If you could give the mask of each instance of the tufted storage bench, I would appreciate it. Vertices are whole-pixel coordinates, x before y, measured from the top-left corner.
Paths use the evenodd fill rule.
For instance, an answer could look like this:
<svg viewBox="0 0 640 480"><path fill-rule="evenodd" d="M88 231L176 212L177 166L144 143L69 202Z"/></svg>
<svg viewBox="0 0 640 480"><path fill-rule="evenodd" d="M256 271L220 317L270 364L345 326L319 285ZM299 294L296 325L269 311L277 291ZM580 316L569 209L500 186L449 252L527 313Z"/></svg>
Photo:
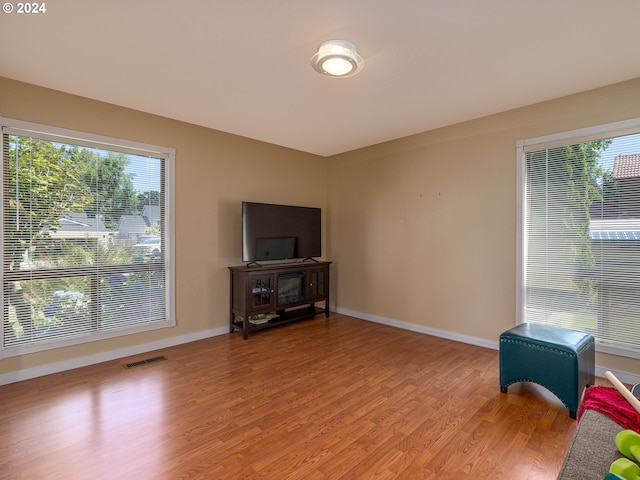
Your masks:
<svg viewBox="0 0 640 480"><path fill-rule="evenodd" d="M501 334L499 343L500 353L500 386L503 393L507 393L507 386L517 382L534 382L546 388L561 400L569 410L570 417L575 419L584 387L595 383L595 350L593 336L584 333L546 325L531 323L523 323Z"/></svg>

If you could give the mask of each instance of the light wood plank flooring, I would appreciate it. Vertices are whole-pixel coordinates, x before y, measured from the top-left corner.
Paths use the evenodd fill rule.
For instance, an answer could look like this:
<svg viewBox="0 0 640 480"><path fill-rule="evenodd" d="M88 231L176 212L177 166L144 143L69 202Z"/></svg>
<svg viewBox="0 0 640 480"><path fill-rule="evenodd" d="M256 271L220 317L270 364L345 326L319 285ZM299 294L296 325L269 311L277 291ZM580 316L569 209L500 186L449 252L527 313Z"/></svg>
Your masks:
<svg viewBox="0 0 640 480"><path fill-rule="evenodd" d="M370 479L555 479L576 426L561 403L545 390L532 384L515 384L506 395L499 390L498 352L334 314L328 319L322 317L256 333L246 341L238 334L221 336L126 359L109 362L0 387L0 477L4 479ZM125 370L123 364L164 354L166 360Z"/></svg>

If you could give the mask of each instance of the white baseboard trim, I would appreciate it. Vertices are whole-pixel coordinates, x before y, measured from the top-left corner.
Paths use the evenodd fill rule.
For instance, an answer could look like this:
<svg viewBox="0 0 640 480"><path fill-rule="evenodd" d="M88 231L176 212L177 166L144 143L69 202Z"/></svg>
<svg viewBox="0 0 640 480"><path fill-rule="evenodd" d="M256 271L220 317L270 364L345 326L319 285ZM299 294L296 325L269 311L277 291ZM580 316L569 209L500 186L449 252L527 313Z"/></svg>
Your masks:
<svg viewBox="0 0 640 480"><path fill-rule="evenodd" d="M228 333L228 327L220 327L216 328L181 336L101 353L16 371L0 375L0 385L4 385L107 361L113 360L195 341ZM499 350L499 342L455 333L444 330L436 329L351 310L339 308L331 311L356 318L420 333L496 350ZM621 382L633 385L640 382L640 376L635 374L616 370L596 365L596 376L603 377L606 371L611 371Z"/></svg>
<svg viewBox="0 0 640 480"><path fill-rule="evenodd" d="M627 372L612 369L596 365L595 369L595 373L597 377L605 377L604 373L607 371L611 371L622 383L633 385L640 383L640 376L638 375Z"/></svg>
<svg viewBox="0 0 640 480"><path fill-rule="evenodd" d="M377 323L396 327L407 330L434 336L460 342L497 350L499 349L499 342L487 340L482 338L463 335L444 330L436 329L409 323L356 311L338 308L336 312L353 317Z"/></svg>
<svg viewBox="0 0 640 480"><path fill-rule="evenodd" d="M38 377L86 366L130 356L174 346L228 333L229 327L220 327L217 328L148 343L76 358L25 369L4 374L0 374L0 385L4 385Z"/></svg>
<svg viewBox="0 0 640 480"><path fill-rule="evenodd" d="M447 339L469 344L492 349L499 350L499 341L492 341L481 338L458 334L443 330L431 328L387 318L351 310L339 308L335 310L338 313L365 320L390 326ZM596 377L604 377L605 371L611 371L621 382L632 385L640 383L640 375L630 373L596 365L595 370Z"/></svg>

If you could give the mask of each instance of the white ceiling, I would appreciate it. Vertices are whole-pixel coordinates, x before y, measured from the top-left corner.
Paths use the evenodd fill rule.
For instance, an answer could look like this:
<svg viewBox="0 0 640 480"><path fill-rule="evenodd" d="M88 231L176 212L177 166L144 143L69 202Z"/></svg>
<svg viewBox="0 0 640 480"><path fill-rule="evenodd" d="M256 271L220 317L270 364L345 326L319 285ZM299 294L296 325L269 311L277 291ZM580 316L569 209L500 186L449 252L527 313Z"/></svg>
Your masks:
<svg viewBox="0 0 640 480"><path fill-rule="evenodd" d="M401 0L395 1L339 0L54 0L46 3L46 13L35 14L0 13L0 72L2 76L304 151L327 156L522 106L640 77L640 0ZM365 60L365 69L354 77L339 79L323 77L311 68L310 59L321 42L335 37L352 41Z"/></svg>

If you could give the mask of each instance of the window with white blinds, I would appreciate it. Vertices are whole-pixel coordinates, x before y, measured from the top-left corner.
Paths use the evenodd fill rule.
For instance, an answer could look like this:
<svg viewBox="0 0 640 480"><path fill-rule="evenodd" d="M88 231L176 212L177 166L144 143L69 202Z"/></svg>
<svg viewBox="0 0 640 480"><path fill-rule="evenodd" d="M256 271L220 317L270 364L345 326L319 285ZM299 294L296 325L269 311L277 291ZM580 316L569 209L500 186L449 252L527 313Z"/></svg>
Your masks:
<svg viewBox="0 0 640 480"><path fill-rule="evenodd" d="M590 333L596 338L597 350L640 358L640 120L624 122L519 142L521 184L520 188L519 235L518 309L519 321L549 324Z"/></svg>
<svg viewBox="0 0 640 480"><path fill-rule="evenodd" d="M15 355L174 325L170 276L171 252L170 188L174 150L90 135L0 118L2 122L2 302L3 306L2 357Z"/></svg>

